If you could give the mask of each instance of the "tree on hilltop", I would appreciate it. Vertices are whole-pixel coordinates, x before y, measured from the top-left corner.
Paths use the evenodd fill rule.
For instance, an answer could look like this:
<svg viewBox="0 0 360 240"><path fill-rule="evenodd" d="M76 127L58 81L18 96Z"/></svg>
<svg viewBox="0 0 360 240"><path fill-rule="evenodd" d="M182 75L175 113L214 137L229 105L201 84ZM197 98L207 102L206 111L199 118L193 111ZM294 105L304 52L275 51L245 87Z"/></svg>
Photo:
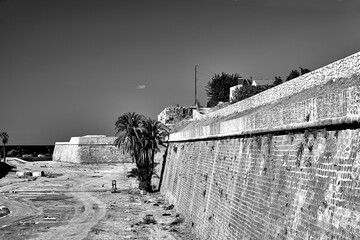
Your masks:
<svg viewBox="0 0 360 240"><path fill-rule="evenodd" d="M231 103L234 103L243 100L259 93L266 90L267 90L274 86L272 85L265 85L255 86L249 85L245 85L241 87L237 87L233 93L233 96L231 100Z"/></svg>
<svg viewBox="0 0 360 240"><path fill-rule="evenodd" d="M283 81L281 77L275 77L275 79L273 83L274 87L275 86L279 85L283 83Z"/></svg>
<svg viewBox="0 0 360 240"><path fill-rule="evenodd" d="M223 72L221 75L217 74L207 83L206 88L206 92L209 99L207 105L207 107L212 107L216 106L219 102L228 102L230 91L230 87L236 86L238 82L237 81L238 78L240 78L239 74L235 73L236 74L228 74Z"/></svg>
<svg viewBox="0 0 360 240"><path fill-rule="evenodd" d="M286 78L286 81L288 81L292 79L296 78L300 76L300 74L298 70L292 70Z"/></svg>
<svg viewBox="0 0 360 240"><path fill-rule="evenodd" d="M297 70L292 70L286 78L286 81L288 81L292 79L296 78L307 73L311 72L311 70L307 68L305 68L300 67L299 66L300 72Z"/></svg>
<svg viewBox="0 0 360 240"><path fill-rule="evenodd" d="M307 73L311 72L311 70L307 68L298 67L300 68L300 75L303 75Z"/></svg>

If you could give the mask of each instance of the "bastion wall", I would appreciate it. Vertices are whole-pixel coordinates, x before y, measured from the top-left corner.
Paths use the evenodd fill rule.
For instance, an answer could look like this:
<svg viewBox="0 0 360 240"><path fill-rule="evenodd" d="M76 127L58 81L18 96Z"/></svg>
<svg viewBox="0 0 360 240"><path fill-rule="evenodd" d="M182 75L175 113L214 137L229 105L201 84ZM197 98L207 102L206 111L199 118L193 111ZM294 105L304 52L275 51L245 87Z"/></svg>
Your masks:
<svg viewBox="0 0 360 240"><path fill-rule="evenodd" d="M323 85L332 80L342 78L346 78L354 74L360 74L360 69L359 60L360 56L360 52L358 52L345 58L310 72L292 80L279 85L266 91L260 93L255 96L248 98L224 108L207 114L197 115L196 118L202 120L227 115L236 112L240 112L269 103L275 102L282 98L289 97L310 88Z"/></svg>
<svg viewBox="0 0 360 240"><path fill-rule="evenodd" d="M222 109L202 122L196 122L187 130L170 135L161 191L174 206L178 212L184 215L193 231L202 239L250 239L254 240L271 239L360 239L360 54L357 53L299 78L290 81L246 100L230 106L230 110ZM301 91L293 90L302 86Z"/></svg>
<svg viewBox="0 0 360 240"><path fill-rule="evenodd" d="M105 163L131 163L132 160L128 154L125 154L114 145L115 137L107 137L103 135L88 135L90 136L76 137L72 137L69 142L56 142L53 155L53 161L90 164Z"/></svg>

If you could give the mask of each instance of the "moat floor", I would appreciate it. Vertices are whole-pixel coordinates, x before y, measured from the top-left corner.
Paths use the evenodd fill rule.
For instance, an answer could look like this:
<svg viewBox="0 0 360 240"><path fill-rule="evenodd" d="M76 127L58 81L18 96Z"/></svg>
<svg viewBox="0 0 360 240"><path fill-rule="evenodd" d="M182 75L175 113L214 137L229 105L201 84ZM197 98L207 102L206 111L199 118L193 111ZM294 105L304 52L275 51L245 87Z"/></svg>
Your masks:
<svg viewBox="0 0 360 240"><path fill-rule="evenodd" d="M126 177L126 173L132 168L133 164L101 165L83 165L54 162L43 162L23 163L15 161L9 161L10 165L16 166L16 171L44 171L45 176L34 179L30 178L18 178L15 172L11 172L0 180L0 206L4 206L10 209L10 214L0 218L0 239L20 240L25 239L51 239L68 240L85 239L89 240L102 239L196 239L194 235L190 233L190 228L184 220L181 215L177 214L173 206L168 204L159 193L141 195L135 179ZM111 194L112 180L116 180L118 192Z"/></svg>

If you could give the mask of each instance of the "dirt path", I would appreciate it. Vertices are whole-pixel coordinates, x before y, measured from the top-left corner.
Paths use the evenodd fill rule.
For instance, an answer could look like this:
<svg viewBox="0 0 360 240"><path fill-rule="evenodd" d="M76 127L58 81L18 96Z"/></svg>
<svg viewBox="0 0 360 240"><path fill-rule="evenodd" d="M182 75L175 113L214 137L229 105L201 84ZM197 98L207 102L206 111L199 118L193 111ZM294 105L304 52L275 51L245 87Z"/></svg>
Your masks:
<svg viewBox="0 0 360 240"><path fill-rule="evenodd" d="M71 194L76 198L83 204L81 208L76 209L74 214L67 224L52 228L51 231L42 234L38 237L35 238L38 239L70 240L84 239L88 234L92 227L97 224L100 219L104 216L106 211L105 206L102 202L88 194L81 192Z"/></svg>
<svg viewBox="0 0 360 240"><path fill-rule="evenodd" d="M163 198L158 194L141 195L137 188L136 180L126 178L126 173L133 166L129 165L79 165L50 162L37 162L33 163L17 163L17 170L34 171L44 171L53 178L40 177L33 181L18 178L12 173L0 180L0 205L5 205L10 209L11 214L0 219L0 239L20 240L25 239L40 239L76 240L85 239L89 240L124 239L197 239L190 232L187 226L179 217L174 209L164 210L166 204ZM119 193L110 193L112 180L116 180ZM156 220L155 224L144 223L147 214ZM171 224L175 221L179 221L175 224Z"/></svg>
<svg viewBox="0 0 360 240"><path fill-rule="evenodd" d="M35 207L20 201L9 198L2 194L0 196L0 201L2 205L8 206L9 209L10 207L11 213L7 216L3 216L5 217L0 218L0 229L4 228L9 224L13 222L18 222L27 220L32 218L35 216L41 215L42 213L41 209L39 209Z"/></svg>

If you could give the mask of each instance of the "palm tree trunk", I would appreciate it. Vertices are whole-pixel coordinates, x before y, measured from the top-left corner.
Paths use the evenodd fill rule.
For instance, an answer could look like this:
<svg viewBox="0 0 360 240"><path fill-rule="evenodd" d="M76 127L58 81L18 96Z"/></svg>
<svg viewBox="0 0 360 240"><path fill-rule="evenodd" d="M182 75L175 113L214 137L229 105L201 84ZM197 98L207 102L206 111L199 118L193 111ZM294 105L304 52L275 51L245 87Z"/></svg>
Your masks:
<svg viewBox="0 0 360 240"><path fill-rule="evenodd" d="M139 165L138 168L141 173L141 177L139 179L139 189L141 190L145 190L148 192L152 192L151 180L152 174L152 166L149 158L149 154L148 150L144 150L142 156L143 159L142 164Z"/></svg>
<svg viewBox="0 0 360 240"><path fill-rule="evenodd" d="M162 184L163 180L164 173L166 165L166 160L168 152L169 144L169 142L166 147L165 152L163 156L163 160L161 170L160 178L159 182L158 191L162 190L161 189Z"/></svg>
<svg viewBox="0 0 360 240"><path fill-rule="evenodd" d="M3 147L4 163L5 161L6 163L6 154L5 143Z"/></svg>
<svg viewBox="0 0 360 240"><path fill-rule="evenodd" d="M152 174L156 171L154 171L155 166L154 165L155 153L155 149L152 149L151 156L151 160Z"/></svg>

